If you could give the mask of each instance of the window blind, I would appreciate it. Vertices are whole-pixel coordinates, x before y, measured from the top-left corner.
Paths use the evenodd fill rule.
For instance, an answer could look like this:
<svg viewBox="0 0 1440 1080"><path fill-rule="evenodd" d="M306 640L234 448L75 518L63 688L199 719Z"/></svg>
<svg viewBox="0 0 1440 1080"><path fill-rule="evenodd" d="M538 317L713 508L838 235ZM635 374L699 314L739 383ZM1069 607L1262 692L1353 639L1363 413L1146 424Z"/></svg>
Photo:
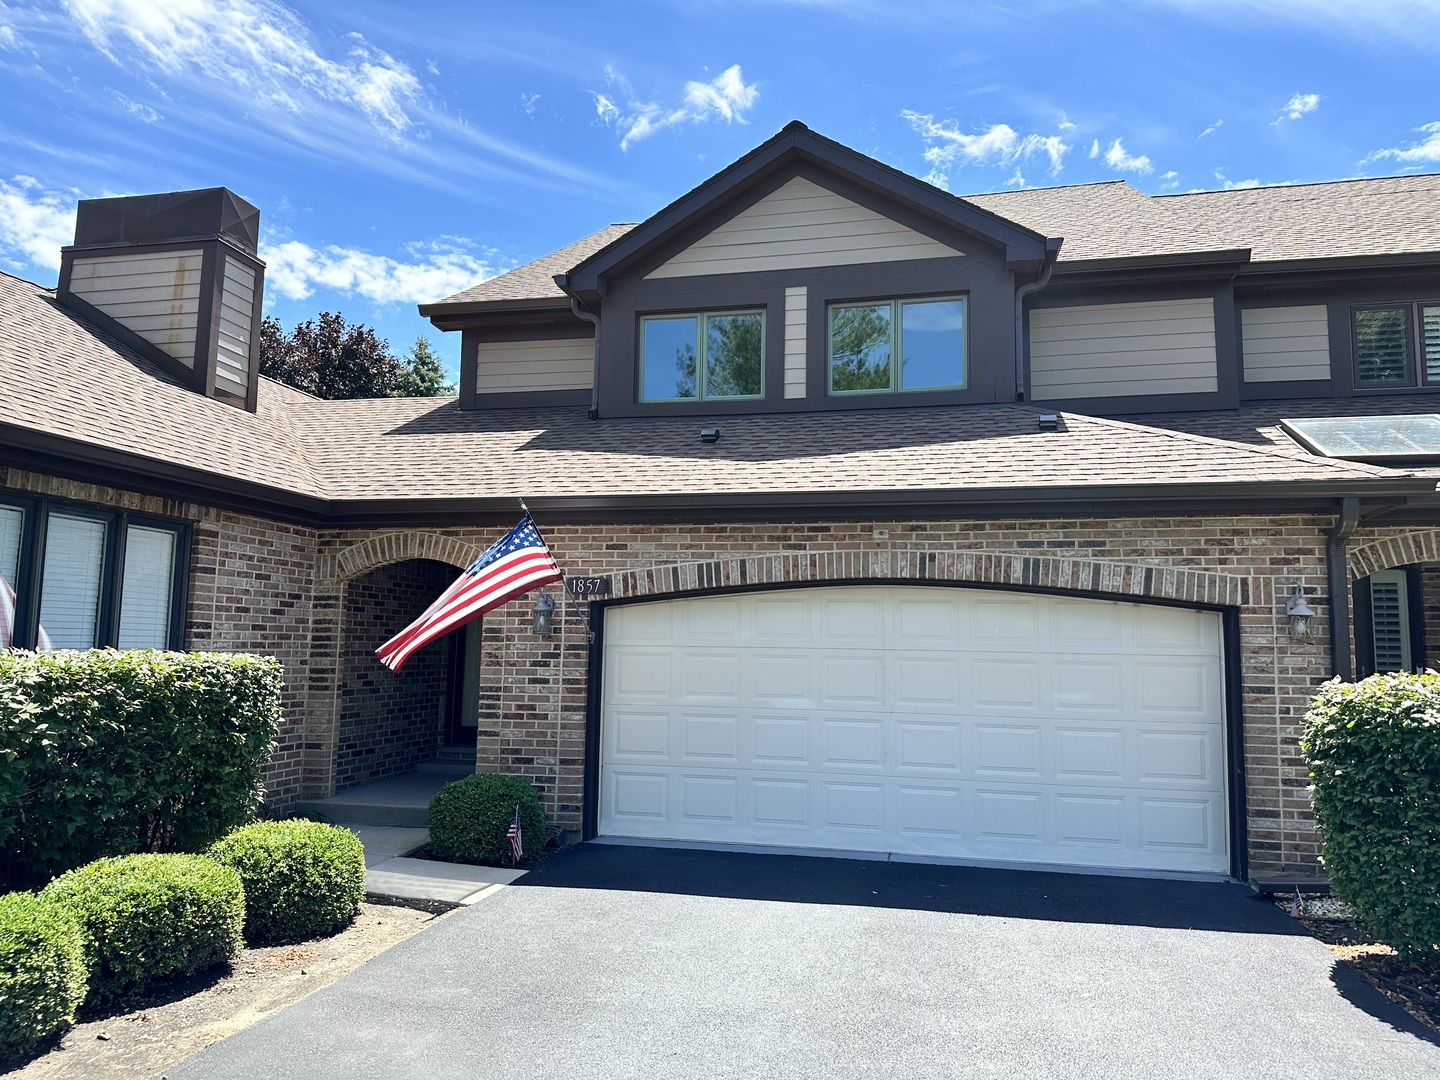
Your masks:
<svg viewBox="0 0 1440 1080"><path fill-rule="evenodd" d="M120 605L118 647L122 649L167 648L169 643L176 542L176 534L168 530L132 525L127 528Z"/></svg>
<svg viewBox="0 0 1440 1080"><path fill-rule="evenodd" d="M1409 633L1409 617L1406 593L1405 573L1392 571L1373 575L1370 580L1374 667L1377 672L1405 671L1411 668Z"/></svg>
<svg viewBox="0 0 1440 1080"><path fill-rule="evenodd" d="M107 526L104 522L53 513L48 518L42 582L40 620L56 649L85 649L95 647Z"/></svg>
<svg viewBox="0 0 1440 1080"><path fill-rule="evenodd" d="M1358 309L1355 313L1356 343L1359 380L1364 385L1405 384L1410 378L1408 328L1409 308Z"/></svg>
<svg viewBox="0 0 1440 1080"><path fill-rule="evenodd" d="M24 512L16 508L0 507L0 649L9 648L12 643L15 619L16 588L18 581L18 570L21 538L23 534Z"/></svg>

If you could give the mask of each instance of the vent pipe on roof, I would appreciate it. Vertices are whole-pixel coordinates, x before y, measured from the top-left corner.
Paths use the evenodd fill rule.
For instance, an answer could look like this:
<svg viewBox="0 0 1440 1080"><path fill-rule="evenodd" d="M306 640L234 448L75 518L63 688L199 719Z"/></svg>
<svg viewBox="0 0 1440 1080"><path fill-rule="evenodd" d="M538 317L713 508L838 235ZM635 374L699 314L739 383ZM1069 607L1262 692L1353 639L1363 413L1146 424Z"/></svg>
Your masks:
<svg viewBox="0 0 1440 1080"><path fill-rule="evenodd" d="M163 194L79 201L74 245L63 249L57 300L97 324L198 392L254 412L258 373L259 331L264 264L257 257L259 210L223 187Z"/></svg>
<svg viewBox="0 0 1440 1080"><path fill-rule="evenodd" d="M1024 302L1027 297L1043 289L1048 285L1063 239L1059 238L1047 238L1043 266L1039 277L1034 281L1018 288L1015 293L1015 357L1016 401L1027 401L1028 393L1025 336L1025 321Z"/></svg>

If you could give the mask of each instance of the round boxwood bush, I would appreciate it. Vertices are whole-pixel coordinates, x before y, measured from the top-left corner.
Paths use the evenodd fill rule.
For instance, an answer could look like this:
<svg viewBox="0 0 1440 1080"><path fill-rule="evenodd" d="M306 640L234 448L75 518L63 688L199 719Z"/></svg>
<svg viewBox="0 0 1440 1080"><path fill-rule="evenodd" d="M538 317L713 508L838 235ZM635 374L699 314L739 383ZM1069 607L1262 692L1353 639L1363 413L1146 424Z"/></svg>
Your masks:
<svg viewBox="0 0 1440 1080"><path fill-rule="evenodd" d="M28 892L0 896L0 1063L19 1058L70 1025L87 989L87 974L80 923L67 908Z"/></svg>
<svg viewBox="0 0 1440 1080"><path fill-rule="evenodd" d="M430 849L440 859L468 863L511 864L511 847L506 835L519 806L524 850L527 855L537 854L543 847L547 838L545 814L538 795L530 783L522 778L495 774L475 774L446 785L432 799L429 811Z"/></svg>
<svg viewBox="0 0 1440 1080"><path fill-rule="evenodd" d="M199 854L139 854L98 860L59 876L40 895L68 907L76 916L83 932L90 977L88 1004L111 1004L134 996L166 977L192 974L234 958L241 948L246 905L240 877L234 870Z"/></svg>
<svg viewBox="0 0 1440 1080"><path fill-rule="evenodd" d="M1323 860L1334 892L1353 906L1363 924L1406 959L1440 961L1440 675L1380 674L1351 685L1335 681L1322 687L1309 712L1302 744L1312 774L1314 813L1323 839Z"/></svg>
<svg viewBox="0 0 1440 1080"><path fill-rule="evenodd" d="M240 873L247 901L245 937L252 944L300 940L333 934L349 924L357 914L365 889L365 867L363 847L355 834L337 826L304 820L263 821L236 829L211 847L210 856Z"/></svg>

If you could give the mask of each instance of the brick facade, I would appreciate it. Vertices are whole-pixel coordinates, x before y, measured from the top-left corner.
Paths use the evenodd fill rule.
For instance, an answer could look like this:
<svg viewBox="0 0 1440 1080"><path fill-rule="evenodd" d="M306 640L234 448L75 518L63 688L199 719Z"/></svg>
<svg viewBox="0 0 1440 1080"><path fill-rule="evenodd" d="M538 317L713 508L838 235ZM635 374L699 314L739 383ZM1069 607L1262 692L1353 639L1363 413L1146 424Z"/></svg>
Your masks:
<svg viewBox="0 0 1440 1080"><path fill-rule="evenodd" d="M408 560L375 569L349 582L344 608L339 730L335 767L335 787L339 789L363 782L413 771L417 763L434 757L442 741L451 678L452 650L449 639L416 652L397 674L386 669L375 656L374 649L402 629L456 578L455 568L434 561Z"/></svg>
<svg viewBox="0 0 1440 1080"><path fill-rule="evenodd" d="M1325 536L1333 516L1222 516L1161 518L785 524L549 526L545 536L568 573L611 575L615 601L765 585L816 582L954 582L1055 590L1115 599L1140 598L1229 608L1237 613L1249 854L1254 871L1313 866L1318 852L1298 739L1303 715L1316 686L1330 675ZM279 656L287 671L287 723L268 777L271 800L281 807L299 795L328 795L342 779L347 708L355 708L357 682L345 690L364 637L380 633L377 604L400 589L421 591L408 569L375 576L377 569L416 558L444 564L429 571L440 588L496 536L496 528L323 532L11 470L0 475L7 487L183 518L195 522L187 643L191 647L260 651ZM530 632L530 603L522 600L487 616L484 623L477 767L526 775L538 786L556 826L574 831L582 824L589 605L561 597L557 633L543 640ZM1352 577L1410 563L1440 561L1440 532L1428 529L1361 530L1352 540ZM1310 643L1289 640L1283 601L1299 585L1318 614ZM383 672L365 685L375 713L385 699Z"/></svg>

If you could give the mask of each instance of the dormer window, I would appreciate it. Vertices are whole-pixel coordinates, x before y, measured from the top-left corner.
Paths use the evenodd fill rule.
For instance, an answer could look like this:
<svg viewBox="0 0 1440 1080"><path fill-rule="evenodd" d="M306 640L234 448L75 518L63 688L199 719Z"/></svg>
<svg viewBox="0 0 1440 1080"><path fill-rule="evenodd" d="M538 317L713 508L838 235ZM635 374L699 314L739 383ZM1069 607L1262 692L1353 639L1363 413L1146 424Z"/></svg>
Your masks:
<svg viewBox="0 0 1440 1080"><path fill-rule="evenodd" d="M644 402L760 399L764 386L764 311L728 311L724 312L656 315L641 317L640 400Z"/></svg>
<svg viewBox="0 0 1440 1080"><path fill-rule="evenodd" d="M962 296L858 303L833 303L828 310L828 349L829 393L834 394L875 393L966 388L967 378L965 301Z"/></svg>
<svg viewBox="0 0 1440 1080"><path fill-rule="evenodd" d="M1353 319L1357 385L1364 388L1431 386L1440 385L1440 303L1403 303L1353 309Z"/></svg>

